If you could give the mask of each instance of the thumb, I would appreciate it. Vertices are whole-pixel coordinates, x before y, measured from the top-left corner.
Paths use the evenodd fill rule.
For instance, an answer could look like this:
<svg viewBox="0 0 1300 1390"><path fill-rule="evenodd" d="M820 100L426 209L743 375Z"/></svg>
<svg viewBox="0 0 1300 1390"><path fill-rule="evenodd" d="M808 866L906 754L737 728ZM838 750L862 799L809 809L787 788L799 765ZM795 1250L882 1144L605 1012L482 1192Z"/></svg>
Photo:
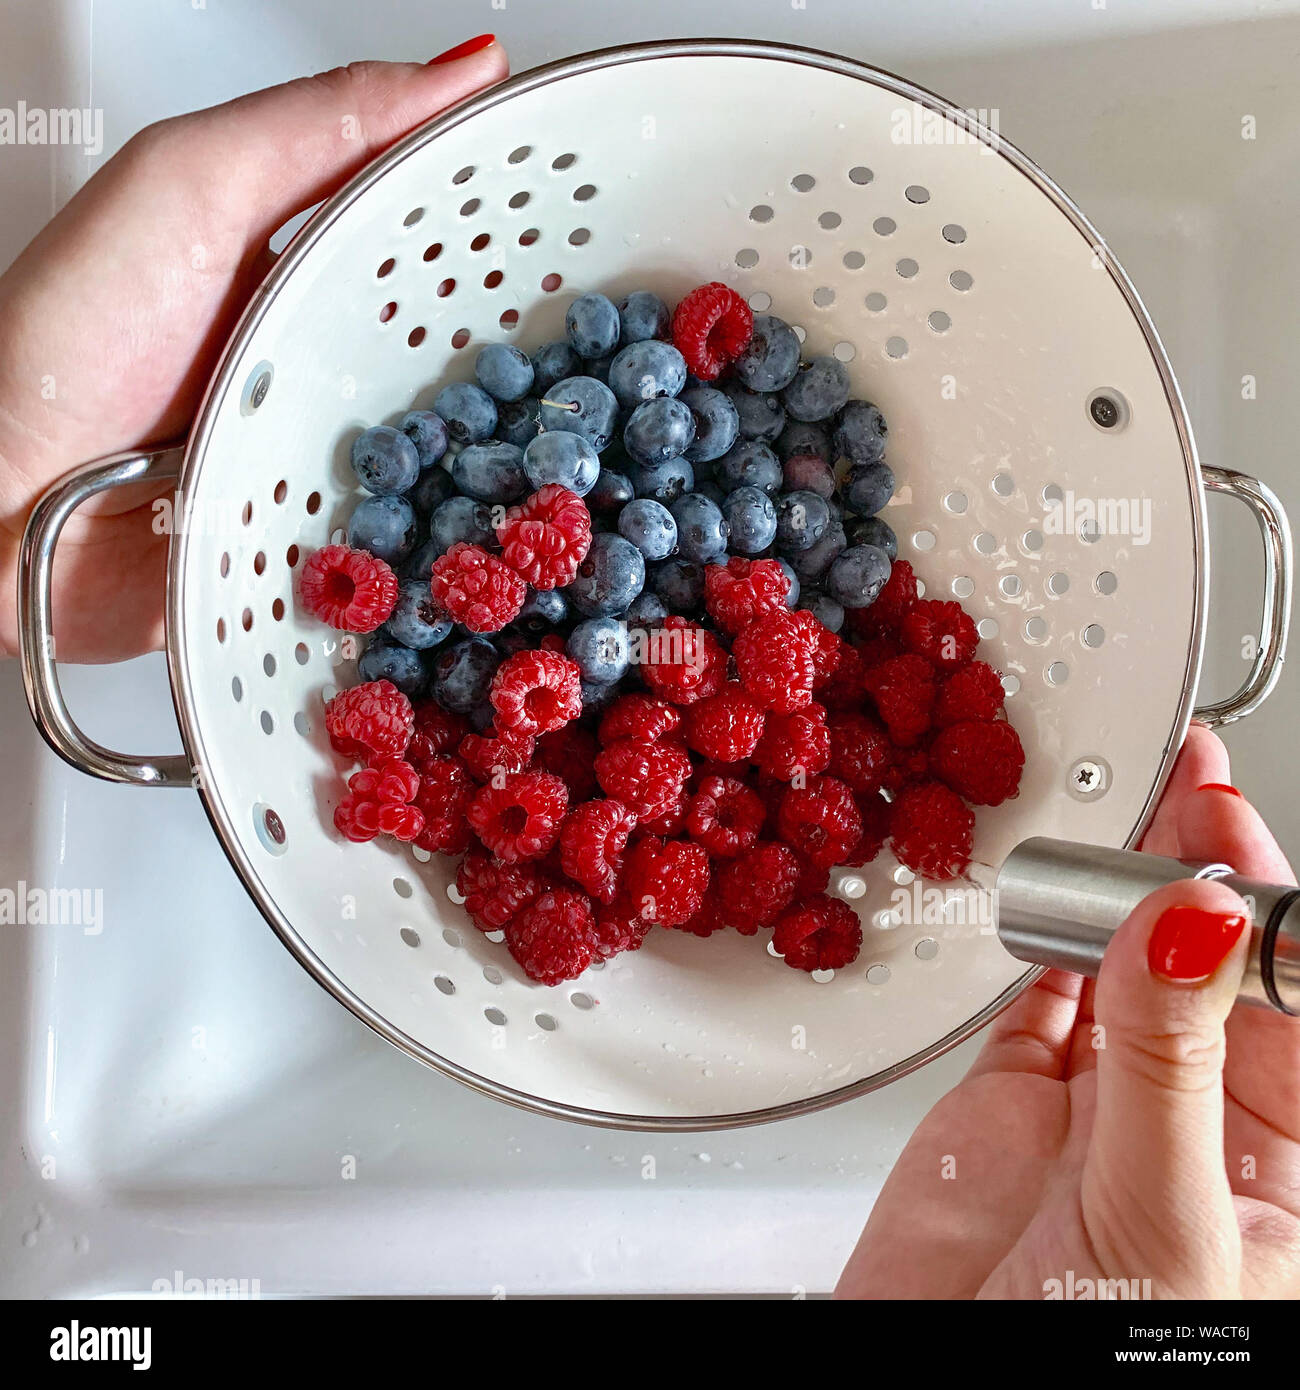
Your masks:
<svg viewBox="0 0 1300 1390"><path fill-rule="evenodd" d="M1104 1268L1150 1279L1178 1296L1209 1296L1236 1291L1240 1257L1239 1234L1223 1160L1223 1103L1224 1027L1242 977L1249 936L1247 906L1236 893L1214 881L1186 881L1166 886L1146 898L1118 930L1106 950L1096 988L1094 1016L1098 1025L1095 1119L1082 1182L1083 1216L1095 1251Z"/></svg>

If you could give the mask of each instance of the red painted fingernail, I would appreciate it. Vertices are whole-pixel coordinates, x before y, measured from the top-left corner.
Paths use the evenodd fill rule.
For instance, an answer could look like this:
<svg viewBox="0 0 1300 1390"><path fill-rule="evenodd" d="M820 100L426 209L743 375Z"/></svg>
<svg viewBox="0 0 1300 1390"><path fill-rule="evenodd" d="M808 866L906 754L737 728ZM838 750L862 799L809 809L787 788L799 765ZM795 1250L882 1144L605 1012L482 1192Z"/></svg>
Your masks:
<svg viewBox="0 0 1300 1390"><path fill-rule="evenodd" d="M1246 925L1246 917L1238 913L1227 913L1183 905L1169 907L1158 918L1149 941L1148 962L1152 972L1175 982L1189 982L1205 980L1212 976L1226 958Z"/></svg>
<svg viewBox="0 0 1300 1390"><path fill-rule="evenodd" d="M1200 786L1197 790L1214 790L1227 793L1243 799L1243 794L1236 788L1228 784L1207 783Z"/></svg>
<svg viewBox="0 0 1300 1390"><path fill-rule="evenodd" d="M430 65L439 64L450 62L480 51L491 45L495 40L495 34L488 33L471 38L452 48L438 55L430 61Z"/></svg>

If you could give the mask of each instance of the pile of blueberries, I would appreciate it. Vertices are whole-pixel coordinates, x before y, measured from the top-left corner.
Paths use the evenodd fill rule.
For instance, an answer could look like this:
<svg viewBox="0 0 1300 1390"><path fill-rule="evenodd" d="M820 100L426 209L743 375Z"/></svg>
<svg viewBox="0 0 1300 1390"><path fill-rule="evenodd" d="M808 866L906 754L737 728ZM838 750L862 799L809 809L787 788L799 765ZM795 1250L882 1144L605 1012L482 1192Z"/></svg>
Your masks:
<svg viewBox="0 0 1300 1390"><path fill-rule="evenodd" d="M398 604L359 660L361 680L388 679L412 698L427 694L484 728L492 719L486 691L500 659L557 632L582 672L584 707L598 709L617 694L628 671L628 631L676 614L704 620L705 567L735 556L777 559L791 581L790 606L810 610L829 630L839 631L847 609L870 605L885 583L898 547L893 530L877 515L894 493L894 477L884 458L887 424L874 404L850 397L849 373L832 355L803 360L794 328L772 314L755 315L750 345L715 384L695 378L671 338L671 312L656 294L638 290L616 304L601 293L583 294L567 308L565 338L543 344L531 357L504 342L489 344L476 355L476 383L455 382L439 390L431 411L411 410L397 425L366 429L355 442L351 463L367 495L351 516L346 542L388 562L401 578ZM562 590L531 591L517 619L490 637L461 631L435 606L428 587L433 562L458 541L492 548L506 508L547 484L560 484L584 498L592 519L592 546L575 579Z"/></svg>

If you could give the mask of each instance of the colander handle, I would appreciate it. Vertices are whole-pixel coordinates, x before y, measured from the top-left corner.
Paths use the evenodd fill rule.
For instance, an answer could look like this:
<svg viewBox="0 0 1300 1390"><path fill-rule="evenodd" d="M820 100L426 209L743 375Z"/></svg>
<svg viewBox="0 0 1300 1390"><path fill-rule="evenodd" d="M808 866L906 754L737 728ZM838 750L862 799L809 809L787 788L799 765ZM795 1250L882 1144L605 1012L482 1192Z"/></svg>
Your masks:
<svg viewBox="0 0 1300 1390"><path fill-rule="evenodd" d="M108 780L142 786L193 787L191 768L186 756L132 757L108 750L84 734L72 719L58 682L51 617L51 583L54 553L62 529L74 510L91 497L121 485L174 478L179 474L184 451L181 446L150 453L126 453L89 463L51 487L40 499L27 523L20 552L18 576L18 636L23 677L29 707L38 729L55 752L78 770Z"/></svg>
<svg viewBox="0 0 1300 1390"><path fill-rule="evenodd" d="M1272 691L1281 674L1287 642L1293 589L1293 560L1291 536L1286 511L1276 494L1258 479L1232 470L1206 466L1201 469L1205 490L1230 495L1250 508L1259 526L1264 546L1265 561L1260 638L1250 672L1238 690L1223 700L1194 710L1194 717L1213 728L1231 723L1255 711Z"/></svg>

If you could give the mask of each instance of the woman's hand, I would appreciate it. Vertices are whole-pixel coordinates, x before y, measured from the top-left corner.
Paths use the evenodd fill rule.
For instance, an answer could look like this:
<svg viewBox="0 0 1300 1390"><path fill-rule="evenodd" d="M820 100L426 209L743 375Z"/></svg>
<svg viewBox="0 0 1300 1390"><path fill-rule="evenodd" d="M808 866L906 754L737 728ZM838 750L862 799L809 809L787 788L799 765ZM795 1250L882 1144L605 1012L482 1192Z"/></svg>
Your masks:
<svg viewBox="0 0 1300 1390"><path fill-rule="evenodd" d="M16 651L16 565L26 516L49 484L80 463L127 449L171 443L183 438L222 348L248 298L272 263L267 239L294 215L329 195L393 141L447 106L507 75L506 54L492 41L472 52L431 63L357 63L148 127L103 167L34 240L0 281L0 653ZM161 645L166 536L155 533L155 488L86 505L70 520L61 538L54 575L54 618L58 657L72 661L115 661Z"/></svg>
<svg viewBox="0 0 1300 1390"><path fill-rule="evenodd" d="M840 1281L839 1296L883 1298L1044 1297L1056 1280L1149 1280L1153 1297L1298 1297L1300 1285L1300 1021L1248 1006L1232 1009L1246 955L1248 931L1234 932L1230 918L1247 913L1244 902L1221 883L1190 880L1164 888L1146 898L1109 944L1097 983L1050 972L999 1017L969 1075L929 1112L893 1169ZM1230 787L1226 749L1206 728L1193 724L1142 848L1162 855L1230 863L1239 872L1268 882L1295 883L1294 875L1259 815ZM1154 966L1179 974L1210 972L1202 981L1174 981ZM1171 922L1183 938L1183 955L1168 952ZM1190 925L1193 957L1189 972L1186 930ZM1167 914L1188 907L1210 915Z"/></svg>

